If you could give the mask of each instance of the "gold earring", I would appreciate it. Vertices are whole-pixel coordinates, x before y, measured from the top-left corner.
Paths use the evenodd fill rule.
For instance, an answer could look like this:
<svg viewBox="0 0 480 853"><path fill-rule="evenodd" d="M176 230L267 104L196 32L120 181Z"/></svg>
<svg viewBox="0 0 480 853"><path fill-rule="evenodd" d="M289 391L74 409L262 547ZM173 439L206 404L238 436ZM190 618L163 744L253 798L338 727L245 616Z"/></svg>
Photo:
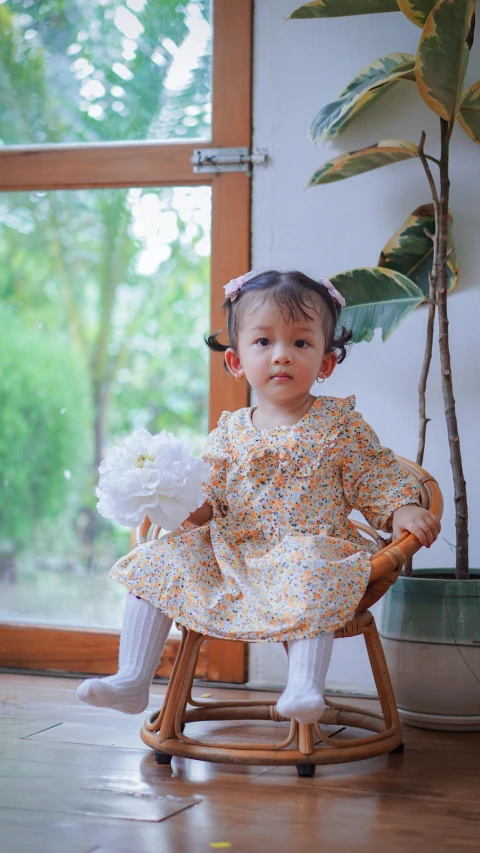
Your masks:
<svg viewBox="0 0 480 853"><path fill-rule="evenodd" d="M242 381L244 377L244 375L243 371L241 371L236 375L235 376L235 380L238 381Z"/></svg>
<svg viewBox="0 0 480 853"><path fill-rule="evenodd" d="M316 381L320 383L323 383L325 380L325 376L322 374L321 374L317 377Z"/></svg>

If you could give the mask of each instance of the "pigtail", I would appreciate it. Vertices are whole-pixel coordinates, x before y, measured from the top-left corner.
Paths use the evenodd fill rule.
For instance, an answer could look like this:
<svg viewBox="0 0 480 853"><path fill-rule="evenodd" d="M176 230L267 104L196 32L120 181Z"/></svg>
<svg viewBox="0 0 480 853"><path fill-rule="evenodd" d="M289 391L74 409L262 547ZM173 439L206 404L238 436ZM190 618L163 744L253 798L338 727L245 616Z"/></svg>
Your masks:
<svg viewBox="0 0 480 853"><path fill-rule="evenodd" d="M204 338L206 344L212 351L219 352L226 352L230 345L225 345L219 342L217 338L220 332L216 333Z"/></svg>
<svg viewBox="0 0 480 853"><path fill-rule="evenodd" d="M353 333L351 330L347 330L343 325L338 331L337 335L332 342L331 349L336 351L338 355L337 363L339 364L343 362L347 356L353 342Z"/></svg>

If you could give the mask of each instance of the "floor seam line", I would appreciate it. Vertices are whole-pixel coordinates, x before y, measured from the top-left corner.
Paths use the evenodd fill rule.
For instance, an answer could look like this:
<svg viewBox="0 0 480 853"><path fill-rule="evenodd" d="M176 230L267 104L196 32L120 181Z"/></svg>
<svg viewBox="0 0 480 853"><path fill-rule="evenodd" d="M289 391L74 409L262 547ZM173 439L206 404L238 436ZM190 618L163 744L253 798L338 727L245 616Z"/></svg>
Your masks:
<svg viewBox="0 0 480 853"><path fill-rule="evenodd" d="M28 735L23 736L19 739L27 739L36 735L52 729L60 726L63 725L63 722L59 722L61 723L54 724L43 729L37 731Z"/></svg>

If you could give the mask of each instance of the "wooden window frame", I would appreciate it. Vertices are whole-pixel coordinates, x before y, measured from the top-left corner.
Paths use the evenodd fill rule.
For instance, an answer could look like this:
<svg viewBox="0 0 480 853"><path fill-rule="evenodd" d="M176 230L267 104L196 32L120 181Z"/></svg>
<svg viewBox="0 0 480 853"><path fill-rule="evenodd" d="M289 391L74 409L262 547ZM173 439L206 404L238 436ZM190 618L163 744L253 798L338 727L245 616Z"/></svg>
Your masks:
<svg viewBox="0 0 480 853"><path fill-rule="evenodd" d="M218 330L225 326L221 310L224 283L250 268L250 215L251 193L250 179L245 173L195 174L190 159L194 148L251 146L252 29L253 0L213 0L212 139L207 142L124 142L31 146L6 146L0 150L0 192L39 190L86 189L105 187L183 186L210 185L212 190L211 259L211 329ZM3 622L0 626L0 666L25 669L109 673L117 669L119 633L113 631L85 630ZM247 678L247 643L209 638L203 645L196 674L200 678L242 684ZM210 358L209 427L214 428L223 410L234 410L248 404L248 392L245 383L236 383L224 370L221 357ZM173 635L168 639L156 676L168 677L179 642Z"/></svg>

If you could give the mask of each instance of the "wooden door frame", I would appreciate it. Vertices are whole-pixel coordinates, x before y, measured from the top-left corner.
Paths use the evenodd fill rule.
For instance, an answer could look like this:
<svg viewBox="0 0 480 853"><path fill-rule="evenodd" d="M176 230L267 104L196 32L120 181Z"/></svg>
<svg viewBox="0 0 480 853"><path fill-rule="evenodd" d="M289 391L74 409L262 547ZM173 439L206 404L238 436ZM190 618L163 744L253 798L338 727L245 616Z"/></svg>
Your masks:
<svg viewBox="0 0 480 853"><path fill-rule="evenodd" d="M212 92L212 139L208 142L116 142L97 144L25 146L7 146L0 149L0 192L115 187L210 185L212 190L211 328L216 331L225 327L221 309L224 284L250 268L250 178L244 173L194 174L190 159L194 148L251 146L251 112L253 0L214 0ZM4 622L0 627L0 666L26 669L96 673L116 672L120 632L42 626ZM203 644L196 675L203 679L243 684L247 676L247 644L211 638ZM222 357L214 354L210 361L209 427L214 428L223 410L234 410L248 404L248 392L245 384L236 382L224 371ZM161 677L168 677L179 642L174 636L167 641L157 673Z"/></svg>

